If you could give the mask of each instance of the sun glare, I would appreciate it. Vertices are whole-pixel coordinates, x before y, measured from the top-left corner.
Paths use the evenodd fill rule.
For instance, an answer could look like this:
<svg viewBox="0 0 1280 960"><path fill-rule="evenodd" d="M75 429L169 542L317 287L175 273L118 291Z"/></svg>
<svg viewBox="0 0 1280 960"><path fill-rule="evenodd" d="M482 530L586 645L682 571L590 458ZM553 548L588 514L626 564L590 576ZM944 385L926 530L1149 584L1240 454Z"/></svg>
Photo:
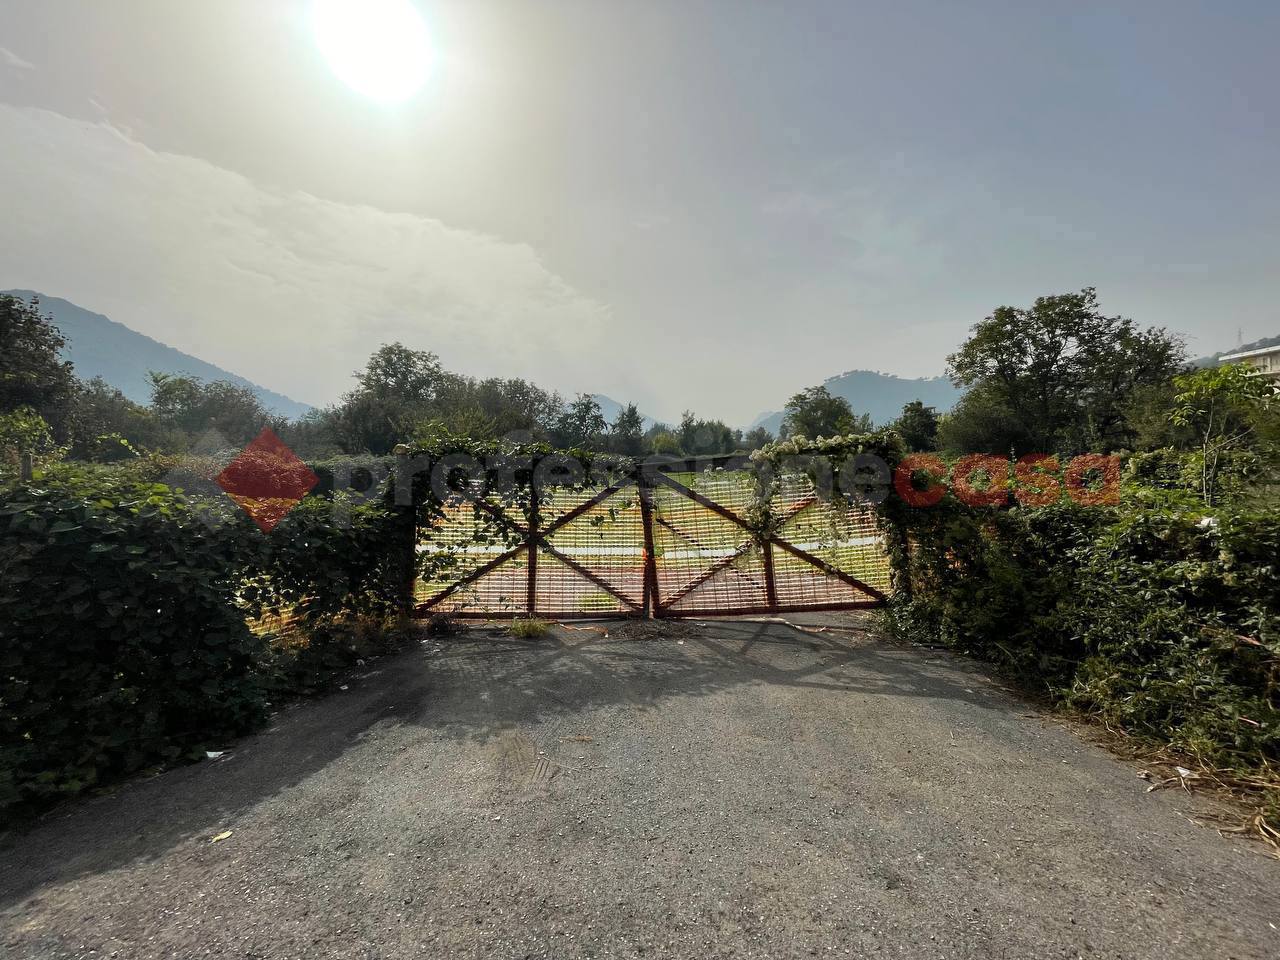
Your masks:
<svg viewBox="0 0 1280 960"><path fill-rule="evenodd" d="M432 51L426 25L410 0L314 0L312 16L314 33L318 46L334 73L352 89L378 102L395 103L408 99L423 86L430 70Z"/></svg>

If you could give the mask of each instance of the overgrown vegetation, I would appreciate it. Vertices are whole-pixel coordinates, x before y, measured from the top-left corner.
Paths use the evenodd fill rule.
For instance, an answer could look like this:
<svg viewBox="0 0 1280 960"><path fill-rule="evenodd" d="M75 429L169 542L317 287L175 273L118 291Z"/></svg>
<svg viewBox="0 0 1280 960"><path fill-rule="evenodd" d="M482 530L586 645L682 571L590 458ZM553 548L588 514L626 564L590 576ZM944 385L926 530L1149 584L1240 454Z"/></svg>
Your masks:
<svg viewBox="0 0 1280 960"><path fill-rule="evenodd" d="M1272 822L1280 818L1280 688L1280 509L1207 508L1191 495L1179 505L1151 506L1143 488L1131 480L1120 507L1083 506L1065 501L1042 507L971 507L948 496L934 508L891 510L897 535L894 560L899 589L885 619L893 635L916 642L942 644L995 663L1030 689L1096 717L1108 725L1255 784L1272 783L1262 801Z"/></svg>
<svg viewBox="0 0 1280 960"><path fill-rule="evenodd" d="M346 505L335 524L333 503L317 497L303 502L265 537L230 500L187 496L165 485L137 479L129 468L63 467L26 484L0 488L0 809L40 804L157 764L200 754L259 723L270 699L315 687L333 671L403 639L403 632L388 628L405 589L388 547L398 515L379 502Z"/></svg>
<svg viewBox="0 0 1280 960"><path fill-rule="evenodd" d="M955 495L956 483L932 506L911 506L901 494L885 498L881 507L896 587L884 619L891 634L901 640L946 647L991 662L1026 689L1180 758L1249 795L1259 805L1262 825L1280 823L1280 503L1259 495L1259 474L1233 471L1222 489L1231 493L1211 506L1205 503L1198 455L1166 450L1128 458L1117 504L1080 503L1064 495L1035 506L1047 474L1062 479L1054 460L1042 461L1034 471L998 470L1009 480L985 486L987 505L972 506ZM894 432L773 444L754 455L767 477L787 467L804 469L811 454L825 467L856 464L858 454L873 453L894 469L896 482L920 487L935 480L912 474L903 443ZM879 497L885 490L867 475L867 486L837 476L831 488ZM952 482L974 458L961 458L941 467Z"/></svg>

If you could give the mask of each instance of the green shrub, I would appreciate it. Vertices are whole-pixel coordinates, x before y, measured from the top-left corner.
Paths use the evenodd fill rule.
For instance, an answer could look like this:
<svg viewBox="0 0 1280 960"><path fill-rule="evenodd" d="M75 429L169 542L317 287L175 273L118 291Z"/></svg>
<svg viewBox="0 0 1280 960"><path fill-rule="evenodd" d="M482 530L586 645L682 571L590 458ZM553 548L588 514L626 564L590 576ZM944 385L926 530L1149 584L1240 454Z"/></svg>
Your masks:
<svg viewBox="0 0 1280 960"><path fill-rule="evenodd" d="M1241 771L1257 766L1260 757L1280 759L1280 709L1276 702L1280 644L1280 511L1204 518L1186 514L1146 513L1124 517L1093 544L1081 569L1080 589L1059 611L1057 630L1080 637L1085 655L1072 682L1062 690L1069 702L1130 730L1166 740L1179 749Z"/></svg>
<svg viewBox="0 0 1280 960"><path fill-rule="evenodd" d="M15 410L0 414L0 447L11 449L15 452L46 453L55 447L50 425L31 407L20 407Z"/></svg>
<svg viewBox="0 0 1280 960"><path fill-rule="evenodd" d="M355 504L342 494L303 500L266 535L226 496L187 496L138 476L173 463L141 458L128 464L91 466L62 464L41 472L36 483L0 489L0 810L19 804L35 805L164 762L189 757L250 728L262 718L266 697L314 689L336 670L409 641L412 631L392 618L407 594L402 515L376 499ZM209 472L197 461L193 476Z"/></svg>
<svg viewBox="0 0 1280 960"><path fill-rule="evenodd" d="M114 463L135 460L141 456L140 451L131 444L129 440L119 433L111 433L98 436L84 444L83 456L87 459L99 463Z"/></svg>
<svg viewBox="0 0 1280 960"><path fill-rule="evenodd" d="M535 618L513 620L508 626L508 631L511 636L521 639L539 639L548 634L552 627L547 621Z"/></svg>
<svg viewBox="0 0 1280 960"><path fill-rule="evenodd" d="M969 508L948 499L930 510L902 511L896 522L911 548L896 552L899 591L885 619L892 634L907 640L937 642L995 662L1027 684L1131 732L1168 744L1220 766L1248 772L1280 758L1280 710L1277 706L1277 683L1280 678L1280 510L1217 512L1137 506L1103 509L1068 505L1000 511Z"/></svg>
<svg viewBox="0 0 1280 960"><path fill-rule="evenodd" d="M932 508L906 512L910 549L896 558L900 589L887 622L896 636L916 641L938 640L956 649L1000 664L1026 681L1041 688L1071 674L1083 651L1076 639L1050 629L1049 622L1060 599L1069 594L1076 574L1076 552L1111 515L1107 509L1081 506L1067 501L1043 508L971 508L948 497Z"/></svg>
<svg viewBox="0 0 1280 960"><path fill-rule="evenodd" d="M6 474L16 480L22 454L30 454L36 463L42 464L58 457L62 452L55 443L50 426L35 410L29 407L20 407L12 411L0 413L0 481L4 481Z"/></svg>
<svg viewBox="0 0 1280 960"><path fill-rule="evenodd" d="M164 760L177 759L249 728L262 717L263 700L252 673L263 652L263 641L250 632L234 598L240 585L238 557L246 525L232 521L215 530L195 516L188 503L165 487L125 482L107 483L98 477L46 488L20 488L0 498L0 807L65 795Z"/></svg>

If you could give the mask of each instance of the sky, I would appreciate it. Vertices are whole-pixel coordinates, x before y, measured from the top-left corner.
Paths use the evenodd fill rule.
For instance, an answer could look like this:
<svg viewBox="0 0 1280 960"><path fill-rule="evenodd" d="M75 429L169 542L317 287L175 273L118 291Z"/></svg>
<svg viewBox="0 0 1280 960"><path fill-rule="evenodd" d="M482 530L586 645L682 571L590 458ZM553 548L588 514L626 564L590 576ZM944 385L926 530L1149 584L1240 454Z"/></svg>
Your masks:
<svg viewBox="0 0 1280 960"><path fill-rule="evenodd" d="M916 377L939 375L970 327L998 306L1095 285L1105 310L1183 334L1194 356L1280 332L1280 3L768 2L761 0L412 0L431 39L424 86L400 103L378 102L344 82L318 45L310 0L0 0L0 284L58 295L306 403L334 402L375 347L393 340L437 353L447 368L478 376L522 376L563 393L602 392L668 421L685 409L743 425L800 389L852 368Z"/></svg>

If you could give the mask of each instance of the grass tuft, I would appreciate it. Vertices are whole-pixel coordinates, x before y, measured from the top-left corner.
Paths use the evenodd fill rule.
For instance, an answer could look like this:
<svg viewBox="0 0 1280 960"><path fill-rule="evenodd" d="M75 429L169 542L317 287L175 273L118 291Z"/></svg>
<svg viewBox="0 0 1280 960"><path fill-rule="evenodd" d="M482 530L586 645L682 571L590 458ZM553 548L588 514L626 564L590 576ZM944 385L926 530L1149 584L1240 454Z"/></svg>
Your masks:
<svg viewBox="0 0 1280 960"><path fill-rule="evenodd" d="M528 619L518 619L511 622L507 630L511 636L522 639L540 639L551 631L551 625L547 621L535 618Z"/></svg>

